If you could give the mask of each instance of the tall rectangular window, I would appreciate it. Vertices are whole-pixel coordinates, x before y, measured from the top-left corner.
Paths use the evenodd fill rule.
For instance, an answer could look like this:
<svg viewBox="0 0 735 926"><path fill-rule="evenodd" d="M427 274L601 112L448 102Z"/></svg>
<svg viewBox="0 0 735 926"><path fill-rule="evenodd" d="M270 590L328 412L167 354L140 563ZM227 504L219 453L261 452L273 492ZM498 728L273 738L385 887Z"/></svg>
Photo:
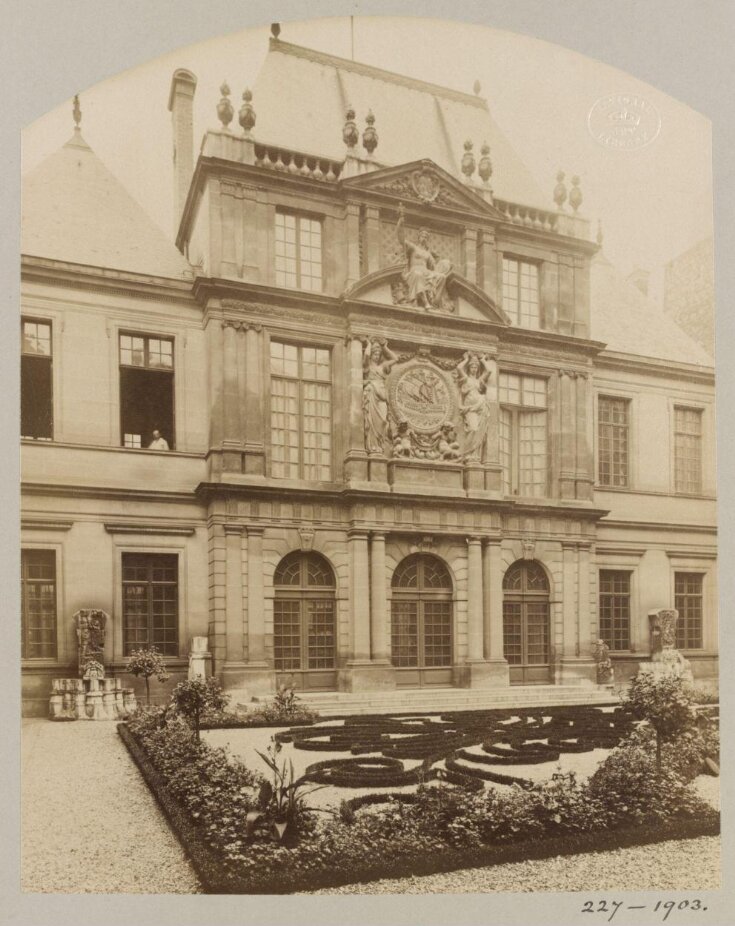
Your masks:
<svg viewBox="0 0 735 926"><path fill-rule="evenodd" d="M132 650L154 645L164 656L178 656L178 554L153 554L123 553L122 558L123 630L124 654L129 655Z"/></svg>
<svg viewBox="0 0 735 926"><path fill-rule="evenodd" d="M52 440L53 436L52 345L52 330L50 322L25 318L21 319L21 437L42 440Z"/></svg>
<svg viewBox="0 0 735 926"><path fill-rule="evenodd" d="M702 472L701 451L702 429L702 412L698 409L676 407L674 411L675 417L674 432L675 492L680 493L699 494L702 490Z"/></svg>
<svg viewBox="0 0 735 926"><path fill-rule="evenodd" d="M598 402L598 482L602 486L625 487L629 485L629 403L627 399L600 396Z"/></svg>
<svg viewBox="0 0 735 926"><path fill-rule="evenodd" d="M327 349L293 345L271 340L270 349L271 396L271 468L273 477L325 481L331 479L332 427L332 394L330 353Z"/></svg>
<svg viewBox="0 0 735 926"><path fill-rule="evenodd" d="M539 269L537 264L516 259L503 257L503 308L514 323L522 327L537 329L540 327L539 300Z"/></svg>
<svg viewBox="0 0 735 926"><path fill-rule="evenodd" d="M679 614L676 646L680 649L701 649L703 645L703 575L699 573L692 573L676 572L675 577L675 607Z"/></svg>
<svg viewBox="0 0 735 926"><path fill-rule="evenodd" d="M275 218L275 273L276 285L284 287L301 289L320 292L322 288L322 226L319 220L284 212L277 211Z"/></svg>
<svg viewBox="0 0 735 926"><path fill-rule="evenodd" d="M175 446L174 423L174 343L172 338L124 333L119 335L121 446L133 449L171 450Z"/></svg>
<svg viewBox="0 0 735 926"><path fill-rule="evenodd" d="M500 424L500 454L503 471L504 493L543 498L547 493L547 473L548 465L547 442L547 389L546 380L542 378L501 372L499 378Z"/></svg>
<svg viewBox="0 0 735 926"><path fill-rule="evenodd" d="M625 651L630 649L630 573L626 571L601 570L599 576L599 627L600 637L612 651Z"/></svg>
<svg viewBox="0 0 735 926"><path fill-rule="evenodd" d="M22 657L27 659L40 658L55 658L57 654L56 560L54 550L23 550L21 558L22 653Z"/></svg>

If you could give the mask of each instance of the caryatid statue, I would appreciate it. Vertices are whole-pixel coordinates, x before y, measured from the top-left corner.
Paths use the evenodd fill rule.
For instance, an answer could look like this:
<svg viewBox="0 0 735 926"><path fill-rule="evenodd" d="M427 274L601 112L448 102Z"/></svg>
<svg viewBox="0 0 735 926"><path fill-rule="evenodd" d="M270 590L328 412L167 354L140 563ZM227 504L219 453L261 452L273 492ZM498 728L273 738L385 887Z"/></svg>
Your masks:
<svg viewBox="0 0 735 926"><path fill-rule="evenodd" d="M445 297L446 280L452 269L451 261L438 255L430 249L429 232L425 227L418 231L418 240L414 242L407 239L405 235L404 220L405 215L403 205L400 204L396 232L398 241L405 253L408 268L403 272L402 278L406 286L405 303L425 308L442 308Z"/></svg>
<svg viewBox="0 0 735 926"><path fill-rule="evenodd" d="M363 351L363 372L364 376L363 393L363 403L365 438L367 452L384 453L389 437L388 396L386 380L388 375L398 358L388 347L385 339L374 337L365 340Z"/></svg>
<svg viewBox="0 0 735 926"><path fill-rule="evenodd" d="M465 459L469 461L481 461L483 447L487 433L490 411L486 394L488 381L492 372L492 368L487 354L480 355L475 352L466 352L456 369L462 399L460 410L464 422L466 437L464 449Z"/></svg>
<svg viewBox="0 0 735 926"><path fill-rule="evenodd" d="M95 662L103 664L104 658L103 654L104 650L105 632L108 615L104 611L97 609L81 609L74 614L78 644L79 674L83 677L88 663Z"/></svg>

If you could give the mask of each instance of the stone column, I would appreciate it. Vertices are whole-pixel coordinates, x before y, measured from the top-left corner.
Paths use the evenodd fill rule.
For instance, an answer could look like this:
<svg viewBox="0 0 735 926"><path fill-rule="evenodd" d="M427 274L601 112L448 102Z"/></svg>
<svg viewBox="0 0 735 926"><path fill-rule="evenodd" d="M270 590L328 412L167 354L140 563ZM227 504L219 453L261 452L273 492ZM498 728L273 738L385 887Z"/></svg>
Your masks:
<svg viewBox="0 0 735 926"><path fill-rule="evenodd" d="M482 556L481 539L477 537L468 537L467 541L468 557L468 608L467 612L468 622L468 662L480 662L484 659L483 642L483 599L482 576Z"/></svg>
<svg viewBox="0 0 735 926"><path fill-rule="evenodd" d="M595 665L589 654L580 654L580 631L581 609L586 608L586 633L589 640L589 578L585 587L581 582L578 546L577 542L562 542L563 570L562 599L563 633L562 656L559 681L563 684L588 686L594 684L596 679ZM589 568L589 551L587 551L587 571Z"/></svg>
<svg viewBox="0 0 735 926"><path fill-rule="evenodd" d="M242 472L242 451L238 380L237 335L239 323L232 320L225 320L223 324L224 332L224 428L223 451L223 470L230 472Z"/></svg>
<svg viewBox="0 0 735 926"><path fill-rule="evenodd" d="M226 659L222 674L230 677L226 683L232 679L233 674L240 674L244 664L244 627L242 565L242 525L224 524L226 555L225 612L226 631L225 646Z"/></svg>
<svg viewBox="0 0 735 926"><path fill-rule="evenodd" d="M348 442L345 460L345 473L348 482L366 482L368 477L368 457L365 446L363 407L363 344L356 336L348 336L346 350L348 421Z"/></svg>
<svg viewBox="0 0 735 926"><path fill-rule="evenodd" d="M592 491L591 460L590 446L588 442L587 413L588 407L587 396L589 389L589 379L587 373L578 373L576 379L576 471L575 475L576 495L578 499L591 499Z"/></svg>
<svg viewBox="0 0 735 926"><path fill-rule="evenodd" d="M484 640L484 656L489 665L489 673L493 686L507 686L509 682L509 667L504 655L503 634L503 599L502 580L503 576L501 543L499 538L486 540L483 551L482 568L483 572Z"/></svg>
<svg viewBox="0 0 735 926"><path fill-rule="evenodd" d="M350 556L350 593L351 637L350 662L358 664L370 663L370 619L369 615L370 593L368 554L368 536L365 530L353 530L348 533Z"/></svg>
<svg viewBox="0 0 735 926"><path fill-rule="evenodd" d="M223 410L223 339L224 335L223 326L219 318L210 315L207 320L206 327L208 346L208 358L210 374L209 412L210 422L209 447L213 449L219 449L223 438L224 425ZM215 453L213 460L217 458Z"/></svg>
<svg viewBox="0 0 735 926"><path fill-rule="evenodd" d="M482 230L482 237L480 249L482 273L482 287L486 294L492 299L495 304L499 306L501 301L498 291L497 266L497 261L495 251L495 240L493 230L486 228Z"/></svg>
<svg viewBox="0 0 735 926"><path fill-rule="evenodd" d="M365 239L364 243L366 260L366 269L367 273L371 273L380 269L380 212L378 208L373 206L367 206L365 214Z"/></svg>
<svg viewBox="0 0 735 926"><path fill-rule="evenodd" d="M267 694L274 690L275 673L271 669L266 659L265 642L265 610L263 568L263 539L264 527L250 525L247 529L247 661L242 672L242 687L248 696Z"/></svg>
<svg viewBox="0 0 735 926"><path fill-rule="evenodd" d="M262 341L262 326L255 324L247 324L245 358L245 411L246 429L244 472L254 475L263 475L265 471L264 419L263 386L264 378L269 375L269 371L262 371L261 345Z"/></svg>
<svg viewBox="0 0 735 926"><path fill-rule="evenodd" d="M347 274L346 287L353 285L360 277L359 239L360 235L360 204L349 202L347 206L346 213L347 217L346 225Z"/></svg>
<svg viewBox="0 0 735 926"><path fill-rule="evenodd" d="M370 554L370 603L371 649L372 661L380 663L389 664L389 648L387 626L386 562L385 557L385 535L374 531L371 535Z"/></svg>
<svg viewBox="0 0 735 926"><path fill-rule="evenodd" d="M584 543L578 546L579 619L579 630L578 637L580 658L592 659L592 644L590 594L591 571L590 564L590 557L591 553L590 544Z"/></svg>
<svg viewBox="0 0 735 926"><path fill-rule="evenodd" d="M560 498L575 498L575 459L576 449L575 426L575 406L574 383L571 372L559 371L560 387L561 449L560 486Z"/></svg>
<svg viewBox="0 0 735 926"><path fill-rule="evenodd" d="M463 238L464 276L473 283L477 284L477 228L465 228Z"/></svg>

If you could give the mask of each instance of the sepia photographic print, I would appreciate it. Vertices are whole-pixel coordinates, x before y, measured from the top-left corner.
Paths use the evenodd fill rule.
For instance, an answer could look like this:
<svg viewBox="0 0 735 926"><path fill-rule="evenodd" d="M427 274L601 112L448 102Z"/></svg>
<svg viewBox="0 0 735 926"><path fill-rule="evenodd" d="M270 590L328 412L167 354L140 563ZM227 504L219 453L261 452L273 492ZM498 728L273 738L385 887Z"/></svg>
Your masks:
<svg viewBox="0 0 735 926"><path fill-rule="evenodd" d="M301 15L198 42L90 86L27 126L23 133L20 303L21 587L21 889L26 894L215 895L481 895L577 892L567 914L584 922L708 922L708 900L721 881L713 188L710 121L663 90L575 51L517 32L426 17L352 16L308 20Z"/></svg>

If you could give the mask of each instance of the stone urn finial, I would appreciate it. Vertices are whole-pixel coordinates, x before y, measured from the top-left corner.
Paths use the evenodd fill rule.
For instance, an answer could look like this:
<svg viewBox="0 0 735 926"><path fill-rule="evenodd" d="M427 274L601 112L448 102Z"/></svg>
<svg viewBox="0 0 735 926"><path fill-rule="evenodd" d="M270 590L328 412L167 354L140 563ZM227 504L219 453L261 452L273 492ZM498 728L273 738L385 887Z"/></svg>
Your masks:
<svg viewBox="0 0 735 926"><path fill-rule="evenodd" d="M571 178L572 187L569 194L569 202L575 214L576 214L583 201L582 193L580 187L580 177L576 175Z"/></svg>
<svg viewBox="0 0 735 926"><path fill-rule="evenodd" d="M217 115L224 128L227 129L234 116L234 110L232 104L229 99L230 92L230 88L225 80L221 85L220 90L222 97L217 106Z"/></svg>
<svg viewBox="0 0 735 926"><path fill-rule="evenodd" d="M483 143L481 150L481 155L478 166L478 173L484 185L487 185L493 172L492 163L490 157L490 147L487 143Z"/></svg>
<svg viewBox="0 0 735 926"><path fill-rule="evenodd" d="M557 182L553 192L553 199L559 210L562 210L567 197L567 189L565 183L564 184L565 175L564 171L559 170L556 178Z"/></svg>
<svg viewBox="0 0 735 926"><path fill-rule="evenodd" d="M461 163L461 168L462 172L465 176L468 183L471 182L472 175L475 171L476 167L475 157L473 151L473 142L469 139L464 142L464 152Z"/></svg>
<svg viewBox="0 0 735 926"><path fill-rule="evenodd" d="M363 146L366 150L371 158L378 144L378 134L374 127L375 117L371 109L365 118L367 124L363 134Z"/></svg>
<svg viewBox="0 0 735 926"><path fill-rule="evenodd" d="M239 111L238 121L245 134L249 134L254 126L256 121L256 116L252 102L253 95L249 88L246 88L242 95L243 102Z"/></svg>
<svg viewBox="0 0 735 926"><path fill-rule="evenodd" d="M352 151L356 146L359 140L359 134L355 120L355 110L350 106L347 110L345 118L346 120L344 125L342 134L343 140L348 150Z"/></svg>

